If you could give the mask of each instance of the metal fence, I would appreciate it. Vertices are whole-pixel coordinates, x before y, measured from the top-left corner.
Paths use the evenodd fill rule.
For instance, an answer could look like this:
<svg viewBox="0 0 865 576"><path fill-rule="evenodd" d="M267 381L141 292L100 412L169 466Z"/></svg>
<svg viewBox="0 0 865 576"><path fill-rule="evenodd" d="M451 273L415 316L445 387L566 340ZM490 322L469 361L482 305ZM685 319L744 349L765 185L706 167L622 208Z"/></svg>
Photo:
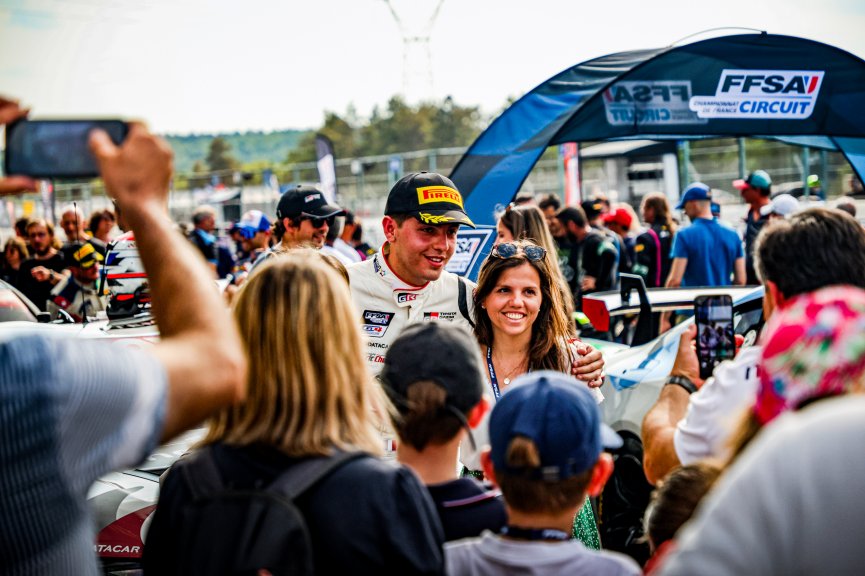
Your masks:
<svg viewBox="0 0 865 576"><path fill-rule="evenodd" d="M741 176L742 170L765 169L773 176L776 191L802 186L803 174L818 174L830 199L849 192L851 168L840 153L812 150L805 152L802 148L771 141L756 145L746 140L742 151L738 139L718 139L689 143L688 153L679 152L680 166L688 158L688 180L700 180L718 190L721 201L729 205L742 202L730 182ZM218 197L223 221L235 219L246 209L259 209L268 214L274 214L279 191L266 185L265 174L272 173L280 184L318 181L317 164L310 162L246 174L246 179L237 173L181 174L176 178L170 199L171 216L176 222L187 221L196 206ZM375 220L383 213L387 192L395 181L404 173L422 170L450 173L466 148L447 148L359 158L341 159L336 161L339 202L364 219ZM56 183L54 206L58 208L75 201L86 214L112 205L100 181ZM550 193L563 194L564 174L557 154L552 151L542 156L521 188L538 195ZM16 217L23 215L34 217L46 216L45 205L37 193L6 200L6 210L0 210L0 229L8 229ZM601 160L585 160L582 165L584 190L592 189L610 193L605 187L612 177L605 173L609 164ZM222 184L217 188L202 185L216 180Z"/></svg>

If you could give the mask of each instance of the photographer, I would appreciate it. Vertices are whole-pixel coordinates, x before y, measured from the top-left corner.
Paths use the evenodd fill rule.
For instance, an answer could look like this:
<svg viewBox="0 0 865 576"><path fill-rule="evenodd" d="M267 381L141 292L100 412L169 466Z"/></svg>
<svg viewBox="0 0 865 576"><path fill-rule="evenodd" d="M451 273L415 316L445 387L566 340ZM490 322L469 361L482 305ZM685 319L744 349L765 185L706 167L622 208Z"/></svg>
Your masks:
<svg viewBox="0 0 865 576"><path fill-rule="evenodd" d="M169 180L172 172L172 153L167 144L140 125L131 125L125 142L118 148L103 131L93 131L89 141L106 186L134 231L153 297L152 311L161 332L161 341L149 348L130 348L96 340L67 340L43 331L0 338L0 545L0 573L7 575L30 574L98 574L93 528L86 501L87 490L96 479L112 470L128 467L142 460L161 441L166 441L194 425L218 409L240 401L245 393L243 378L246 366L237 331L207 275L205 263L175 230L166 213ZM14 177L0 181L0 188L5 194L34 189L30 179ZM9 122L27 115L14 101L0 100L0 120Z"/></svg>

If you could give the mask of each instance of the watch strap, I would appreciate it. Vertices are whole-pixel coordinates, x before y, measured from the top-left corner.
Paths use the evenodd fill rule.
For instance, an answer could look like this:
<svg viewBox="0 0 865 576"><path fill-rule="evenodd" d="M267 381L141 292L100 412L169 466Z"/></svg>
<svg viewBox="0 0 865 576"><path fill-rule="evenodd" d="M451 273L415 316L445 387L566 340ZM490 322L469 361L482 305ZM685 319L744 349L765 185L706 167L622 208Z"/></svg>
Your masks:
<svg viewBox="0 0 865 576"><path fill-rule="evenodd" d="M691 395L699 389L697 387L691 379L685 376L677 375L672 375L667 378L665 385L676 385L681 387L686 390Z"/></svg>

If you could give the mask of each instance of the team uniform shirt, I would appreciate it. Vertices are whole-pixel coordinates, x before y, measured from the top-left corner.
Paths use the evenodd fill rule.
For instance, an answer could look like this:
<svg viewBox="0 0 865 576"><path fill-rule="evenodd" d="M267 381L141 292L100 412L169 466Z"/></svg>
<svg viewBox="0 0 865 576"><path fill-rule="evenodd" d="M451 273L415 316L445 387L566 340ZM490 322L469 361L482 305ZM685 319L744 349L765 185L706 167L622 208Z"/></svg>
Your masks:
<svg viewBox="0 0 865 576"><path fill-rule="evenodd" d="M208 263L217 264L219 259L216 238L215 236L201 229L196 228L189 234L189 239L198 249Z"/></svg>
<svg viewBox="0 0 865 576"><path fill-rule="evenodd" d="M759 385L757 366L760 359L762 348L758 346L741 349L735 360L722 362L715 370L712 378L708 379L700 389L691 395L685 417L679 422L674 434L674 445L677 456L684 466L708 457L725 458L728 454L729 439L743 411L754 403Z"/></svg>
<svg viewBox="0 0 865 576"><path fill-rule="evenodd" d="M87 285L81 284L71 275L66 277L52 289L47 305L47 311L53 315L60 309L67 311L77 322L83 321L86 317L95 317L99 311L105 311L105 299L99 295L95 281Z"/></svg>
<svg viewBox="0 0 865 576"><path fill-rule="evenodd" d="M652 224L647 230L637 236L635 246L635 261L632 271L643 278L647 288L656 287L663 287L669 274L671 263L670 253L674 235L667 226L660 224Z"/></svg>
<svg viewBox="0 0 865 576"><path fill-rule="evenodd" d="M755 285L760 284L755 272L753 254L755 241L759 233L770 218L770 215L765 215L757 213L758 218L756 220L752 218L753 213L750 210L745 217L745 231L744 235L745 249L746 279L746 283L750 285Z"/></svg>
<svg viewBox="0 0 865 576"><path fill-rule="evenodd" d="M442 483L427 485L426 487L435 505L443 528L446 542L478 536L486 529L498 533L507 522L507 515L500 492L493 490L491 486L482 484L470 476Z"/></svg>
<svg viewBox="0 0 865 576"><path fill-rule="evenodd" d="M677 547L658 573L666 576L704 574L716 576L754 574L763 576L846 575L862 574L865 563L865 522L865 500L862 496L862 480L865 476L865 458L861 447L865 444L865 399L856 393L837 398L820 400L796 412L783 415L759 433L752 443L724 474L677 537Z"/></svg>
<svg viewBox="0 0 865 576"><path fill-rule="evenodd" d="M731 286L735 260L743 257L742 243L737 233L731 228L714 219L696 218L690 226L679 231L675 236L671 253L672 258L684 258L688 260L682 280L682 287L705 286Z"/></svg>
<svg viewBox="0 0 865 576"><path fill-rule="evenodd" d="M31 335L0 341L0 464L0 574L7 575L99 575L94 547L95 533L86 495L92 483L107 472L135 465L156 447L165 414L167 377L160 362L143 351L97 341L77 341Z"/></svg>
<svg viewBox="0 0 865 576"><path fill-rule="evenodd" d="M410 285L399 278L390 268L385 257L389 247L386 243L380 251L368 260L347 267L352 298L359 313L363 331L367 340L367 364L373 375L378 375L382 368L386 353L392 343L410 323L428 321L450 321L471 330L469 320L461 313L459 305L459 281L466 284L465 306L470 318L473 314L472 294L475 288L475 284L444 270L439 278L420 287Z"/></svg>
<svg viewBox="0 0 865 576"><path fill-rule="evenodd" d="M450 575L481 576L498 576L504 574L517 574L529 576L563 575L580 576L600 575L611 576L639 576L643 572L633 559L615 552L601 552L590 550L577 540L559 542L516 540L507 539L486 531L480 538L462 540L445 544L446 573Z"/></svg>

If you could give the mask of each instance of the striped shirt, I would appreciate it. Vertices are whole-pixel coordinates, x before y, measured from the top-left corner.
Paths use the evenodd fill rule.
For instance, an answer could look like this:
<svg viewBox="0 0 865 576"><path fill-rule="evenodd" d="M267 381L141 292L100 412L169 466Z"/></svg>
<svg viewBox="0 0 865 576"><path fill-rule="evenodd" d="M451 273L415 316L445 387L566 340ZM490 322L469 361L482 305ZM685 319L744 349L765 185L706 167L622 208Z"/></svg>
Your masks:
<svg viewBox="0 0 865 576"><path fill-rule="evenodd" d="M0 339L0 575L98 574L92 522L86 501L87 490L98 477L114 469L128 467L142 460L157 444L164 419L167 377L161 363L145 352L101 341L77 341L31 335Z"/></svg>

